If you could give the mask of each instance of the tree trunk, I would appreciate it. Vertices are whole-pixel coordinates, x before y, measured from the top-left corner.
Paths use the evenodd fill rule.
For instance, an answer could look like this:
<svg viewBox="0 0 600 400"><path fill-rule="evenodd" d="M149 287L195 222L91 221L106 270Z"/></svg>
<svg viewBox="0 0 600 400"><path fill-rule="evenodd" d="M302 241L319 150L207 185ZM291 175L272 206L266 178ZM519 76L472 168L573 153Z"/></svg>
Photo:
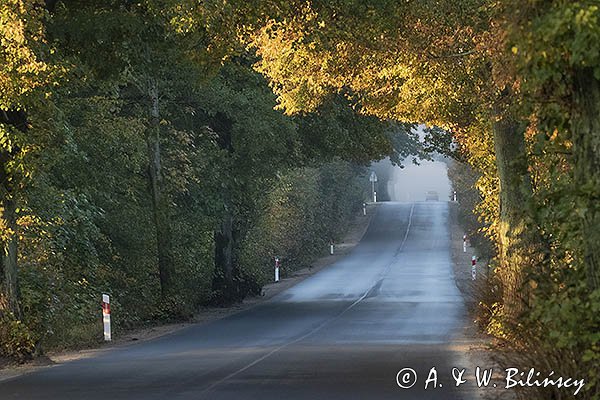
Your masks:
<svg viewBox="0 0 600 400"><path fill-rule="evenodd" d="M523 310L529 296L526 284L527 267L531 265L536 256L536 249L540 241L538 230L528 212L527 206L532 195L532 189L525 148L524 125L510 114L509 108L510 94L504 94L499 100L495 108L495 119L493 126L495 153L496 162L500 184L500 218L498 230L500 257L500 268L499 273L503 286L504 315L510 320L514 321Z"/></svg>
<svg viewBox="0 0 600 400"><path fill-rule="evenodd" d="M0 298L0 311L3 306L18 319L22 318L19 302L18 267L18 250L17 219L16 211L17 207L14 181L15 177L7 167L9 161L15 157L20 151L19 146L13 146L11 150L0 149L0 205L2 209L1 217L6 230L0 237L0 288L2 292ZM24 111L6 110L0 110L0 122L14 127L22 132L27 132L27 117Z"/></svg>
<svg viewBox="0 0 600 400"><path fill-rule="evenodd" d="M590 290L594 290L599 287L600 279L599 275L600 255L598 248L600 241L600 81L594 77L594 72L592 68L577 70L575 77L574 108L572 115L572 126L575 182L580 193L582 202L580 210L581 214L581 228L583 243L583 254L588 283Z"/></svg>
<svg viewBox="0 0 600 400"><path fill-rule="evenodd" d="M164 188L164 184L162 176L161 165L160 134L160 121L159 98L157 85L155 80L151 80L149 90L149 94L151 101L151 112L150 131L147 138L149 157L149 179L152 202L154 224L156 233L157 253L159 276L162 294L167 295L173 288L173 265L171 253L171 236L168 206L163 192Z"/></svg>
<svg viewBox="0 0 600 400"><path fill-rule="evenodd" d="M4 240L0 257L1 265L1 269L3 273L4 283L4 294L6 298L6 305L8 309L17 319L21 319L21 313L19 303L18 274L17 253L17 245L18 239L16 231L17 227L16 220L16 204L12 196L8 195L3 200L3 208L2 217L4 224L9 232L6 239Z"/></svg>
<svg viewBox="0 0 600 400"><path fill-rule="evenodd" d="M233 280L233 218L230 210L227 210L226 214L221 224L221 229L215 233L215 265L218 270L223 276L224 282L226 286L230 286Z"/></svg>
<svg viewBox="0 0 600 400"><path fill-rule="evenodd" d="M235 232L234 213L235 212L232 199L232 187L228 184L224 189L224 203L226 209L219 230L214 232L215 254L215 268L212 285L215 292L221 297L217 300L226 304L238 301L242 299L243 295L240 290L239 283L235 281L236 261L234 256L236 236ZM217 142L220 148L228 152L233 158L234 152L232 141L233 122L224 114L219 112L214 117L211 122L211 126L217 135ZM233 174L229 176L233 179Z"/></svg>

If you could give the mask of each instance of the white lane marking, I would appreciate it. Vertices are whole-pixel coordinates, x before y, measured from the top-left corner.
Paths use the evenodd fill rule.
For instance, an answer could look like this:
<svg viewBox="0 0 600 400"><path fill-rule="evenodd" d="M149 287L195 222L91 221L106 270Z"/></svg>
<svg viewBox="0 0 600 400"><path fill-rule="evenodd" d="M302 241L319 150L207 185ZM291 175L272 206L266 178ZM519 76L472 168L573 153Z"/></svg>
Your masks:
<svg viewBox="0 0 600 400"><path fill-rule="evenodd" d="M413 213L414 211L415 203L412 203L411 209L410 211L409 218L405 235L401 244L401 245L396 252L395 255L396 256L403 250L409 233L412 222Z"/></svg>
<svg viewBox="0 0 600 400"><path fill-rule="evenodd" d="M259 363L278 351L288 346L292 345L301 341L320 330L327 324L336 320L353 307L365 298L371 289L365 293L362 296L337 315L323 322L312 330L300 337L292 341L285 343L274 349L250 363L226 376L218 381L214 382L200 393L206 393L222 383L234 377Z"/></svg>
<svg viewBox="0 0 600 400"><path fill-rule="evenodd" d="M386 266L386 271L382 274L380 279L373 285L359 298L349 306L333 317L326 320L312 330L300 337L289 342L283 344L279 346L248 364L213 383L199 393L202 394L209 392L217 386L247 370L261 362L280 350L299 342L310 336L318 331L328 324L337 320L363 300L368 296L372 289L376 286L378 282L386 276L393 262L393 260ZM412 218L415 204L413 202L412 204L406 231L404 237L400 246L394 255L394 259L403 249L408 236L412 221Z"/></svg>

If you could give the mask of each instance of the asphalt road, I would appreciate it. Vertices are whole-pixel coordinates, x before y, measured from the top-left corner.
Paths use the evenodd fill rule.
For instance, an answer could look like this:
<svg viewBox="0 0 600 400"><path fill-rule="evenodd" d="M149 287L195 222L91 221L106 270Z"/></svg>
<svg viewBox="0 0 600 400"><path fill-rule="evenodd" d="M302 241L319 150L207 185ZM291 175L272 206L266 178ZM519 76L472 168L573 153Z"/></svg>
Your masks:
<svg viewBox="0 0 600 400"><path fill-rule="evenodd" d="M244 399L452 399L465 399L471 396L465 385L455 389L451 373L452 367L465 367L460 335L466 316L462 297L455 284L452 271L448 224L448 204L444 202L420 202L416 203L386 203L378 205L378 211L361 242L347 257L254 308L205 325L192 326L173 334L151 341L113 350L94 358L70 362L0 383L0 399ZM419 379L411 389L401 389L397 383L397 373L404 368L413 368ZM436 367L439 388L423 388L431 367Z"/></svg>

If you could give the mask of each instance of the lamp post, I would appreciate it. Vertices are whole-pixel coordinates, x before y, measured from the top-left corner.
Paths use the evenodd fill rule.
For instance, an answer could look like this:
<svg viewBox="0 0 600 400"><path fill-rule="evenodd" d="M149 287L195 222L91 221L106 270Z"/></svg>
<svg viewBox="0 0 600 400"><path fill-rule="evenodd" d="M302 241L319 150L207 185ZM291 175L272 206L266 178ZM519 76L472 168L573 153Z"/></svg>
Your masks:
<svg viewBox="0 0 600 400"><path fill-rule="evenodd" d="M378 180L375 171L371 171L371 174L369 179L372 185L372 190L373 202L376 203L377 201L377 195L375 189L375 184L377 181Z"/></svg>

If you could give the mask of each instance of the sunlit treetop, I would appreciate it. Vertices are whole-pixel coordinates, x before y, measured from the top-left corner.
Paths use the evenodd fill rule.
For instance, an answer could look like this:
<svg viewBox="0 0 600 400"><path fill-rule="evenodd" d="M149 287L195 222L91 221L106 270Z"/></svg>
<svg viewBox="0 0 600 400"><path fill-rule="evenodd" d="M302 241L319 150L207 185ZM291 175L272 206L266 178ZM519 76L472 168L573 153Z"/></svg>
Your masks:
<svg viewBox="0 0 600 400"><path fill-rule="evenodd" d="M542 1L536 0L523 4L513 1L513 13L506 23L510 27L506 50L514 53L516 68L522 82L522 90L529 100L529 107L523 111L537 113L539 121L551 134L554 129L567 130L565 118L570 114L573 80L577 71L590 70L596 79L600 79L600 3L596 1L574 1L564 0Z"/></svg>
<svg viewBox="0 0 600 400"><path fill-rule="evenodd" d="M36 89L51 84L50 75L52 69L45 60L48 52L44 43L43 21L46 15L44 2L40 0L3 0L0 4L0 108L5 110L23 108L25 99Z"/></svg>
<svg viewBox="0 0 600 400"><path fill-rule="evenodd" d="M362 105L362 111L382 118L413 122L417 121L448 127L466 123L473 117L473 100L480 102L488 88L485 78L486 53L480 43L481 33L486 25L485 10L480 11L481 2L469 1L457 2L441 1L407 2L403 3L384 1L366 4L356 1L306 3L295 14L272 19L253 36L251 44L262 58L256 68L268 76L283 108L289 113L315 109L330 91L350 93L354 101Z"/></svg>

